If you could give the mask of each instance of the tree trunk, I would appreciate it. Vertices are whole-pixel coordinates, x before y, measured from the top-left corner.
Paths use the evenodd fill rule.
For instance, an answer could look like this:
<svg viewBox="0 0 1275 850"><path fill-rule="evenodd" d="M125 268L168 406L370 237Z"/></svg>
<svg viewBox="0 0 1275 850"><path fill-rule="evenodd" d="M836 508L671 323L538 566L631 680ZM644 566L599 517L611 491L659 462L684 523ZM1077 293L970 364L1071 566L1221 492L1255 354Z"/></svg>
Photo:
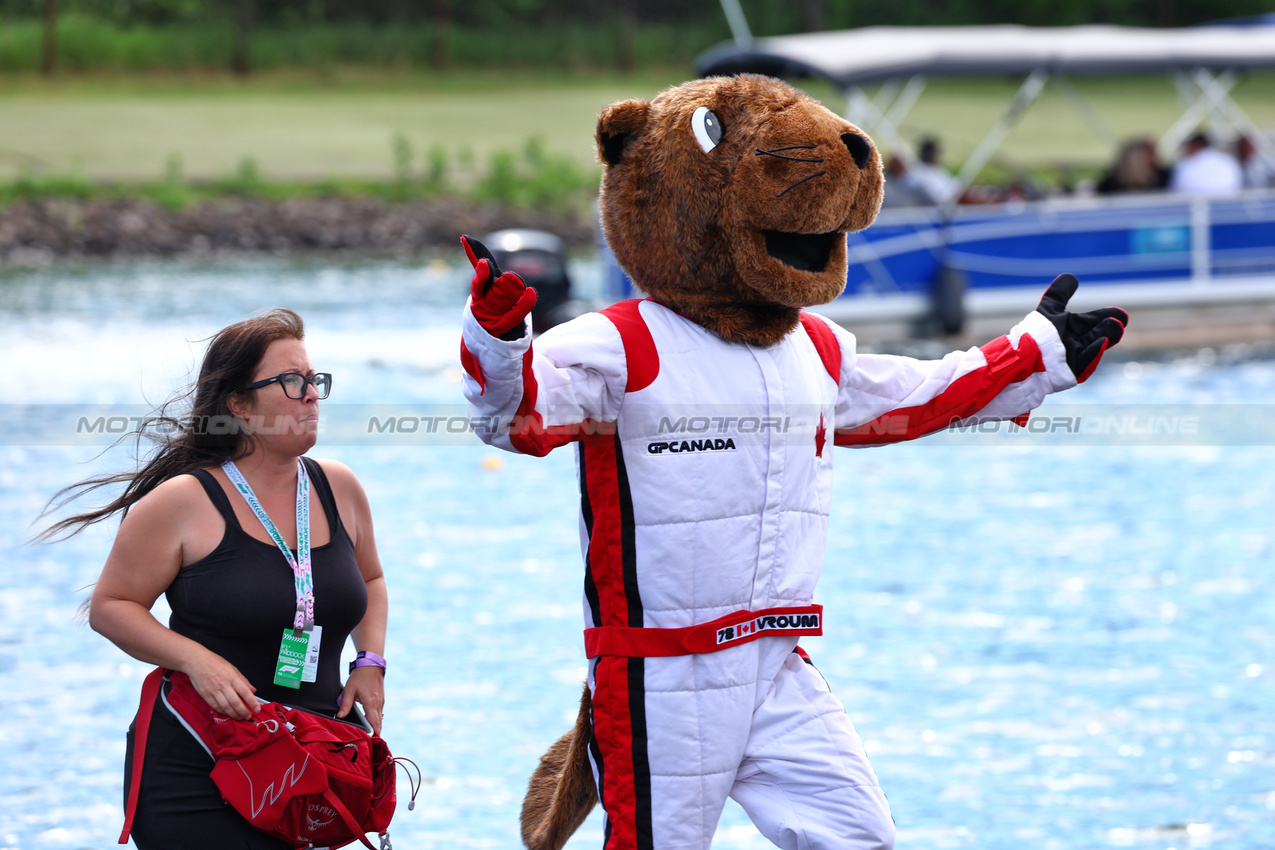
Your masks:
<svg viewBox="0 0 1275 850"><path fill-rule="evenodd" d="M44 76L53 76L57 71L58 66L57 35L57 21L58 17L57 0L43 0L44 24L44 36L42 66Z"/></svg>
<svg viewBox="0 0 1275 850"><path fill-rule="evenodd" d="M433 69L439 71L448 70L450 62L451 0L433 0L433 28L430 57L430 64Z"/></svg>
<svg viewBox="0 0 1275 850"><path fill-rule="evenodd" d="M802 0L801 9L804 32L818 32L825 30L825 0Z"/></svg>
<svg viewBox="0 0 1275 850"><path fill-rule="evenodd" d="M251 37L254 15L253 0L237 0L236 8L235 35L234 47L232 59L232 69L237 75L246 76L251 73Z"/></svg>
<svg viewBox="0 0 1275 850"><path fill-rule="evenodd" d="M633 70L635 63L635 55L634 42L637 23L637 10L635 0L615 0L617 27L617 48L616 59L618 69L622 72L627 73Z"/></svg>

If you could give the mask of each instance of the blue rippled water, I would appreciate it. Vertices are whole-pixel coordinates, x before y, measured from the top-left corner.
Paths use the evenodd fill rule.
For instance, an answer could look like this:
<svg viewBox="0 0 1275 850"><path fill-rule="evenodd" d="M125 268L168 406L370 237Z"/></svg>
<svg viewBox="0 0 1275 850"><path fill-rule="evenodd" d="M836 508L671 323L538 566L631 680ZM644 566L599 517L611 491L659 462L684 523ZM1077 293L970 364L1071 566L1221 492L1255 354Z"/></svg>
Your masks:
<svg viewBox="0 0 1275 850"><path fill-rule="evenodd" d="M1039 414L1060 421L1117 410L1134 422L1093 440L1054 435L941 436L918 444L838 453L832 526L820 599L828 610L826 636L803 642L858 725L893 808L901 847L1080 850L1099 848L1275 848L1275 591L1271 518L1275 513L1275 444L1259 429L1216 439L1209 430L1142 427L1127 406L1173 404L1195 416L1265 416L1275 387L1275 363L1232 350L1151 360L1113 357L1087 385L1046 402ZM313 363L336 375L331 410L383 410L383 404L449 415L460 399L456 350L464 281L454 269L398 263L314 265L273 262L65 267L0 276L0 552L0 709L0 848L107 848L119 833L123 742L145 668L76 621L76 611L105 558L112 530L101 527L54 546L24 546L40 508L57 489L96 471L125 467L130 456L68 426L80 416L161 401L187 377L209 333L260 308L287 304L305 315ZM573 461L567 450L539 460L497 454L464 437L337 433L314 451L353 466L369 491L391 592L386 736L396 753L415 759L427 776L413 813L402 802L391 832L399 848L516 848L518 803L538 755L571 724L581 681L580 582ZM732 804L714 846L744 849L768 846ZM600 847L601 822L596 813L568 847Z"/></svg>

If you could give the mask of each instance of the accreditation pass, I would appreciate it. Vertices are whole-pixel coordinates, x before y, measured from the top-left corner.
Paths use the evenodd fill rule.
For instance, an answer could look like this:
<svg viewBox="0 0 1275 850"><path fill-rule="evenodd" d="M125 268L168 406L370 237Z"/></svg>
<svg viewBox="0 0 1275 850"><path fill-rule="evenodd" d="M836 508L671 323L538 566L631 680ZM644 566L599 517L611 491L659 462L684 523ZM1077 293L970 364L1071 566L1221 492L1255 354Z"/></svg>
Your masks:
<svg viewBox="0 0 1275 850"><path fill-rule="evenodd" d="M274 678L274 684L299 690L301 682L314 682L317 678L317 667L321 642L322 626L314 625L309 629L298 632L291 628L284 628Z"/></svg>

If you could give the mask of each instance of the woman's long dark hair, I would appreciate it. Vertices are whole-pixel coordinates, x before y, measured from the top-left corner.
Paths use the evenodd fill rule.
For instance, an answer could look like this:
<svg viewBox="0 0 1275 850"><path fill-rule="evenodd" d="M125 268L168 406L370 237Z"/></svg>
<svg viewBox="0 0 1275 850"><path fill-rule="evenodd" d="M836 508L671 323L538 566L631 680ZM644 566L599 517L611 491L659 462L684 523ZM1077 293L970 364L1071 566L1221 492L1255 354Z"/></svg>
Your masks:
<svg viewBox="0 0 1275 850"><path fill-rule="evenodd" d="M36 537L39 542L69 537L132 506L166 480L195 469L218 465L227 459L241 457L251 451L251 436L242 432L227 403L230 396L247 396L240 389L250 382L270 343L283 339L303 340L305 327L300 316L288 308L276 308L222 329L211 338L196 382L168 400L124 439L134 438L140 447L143 438L158 443L158 449L139 471L96 476L64 488L51 499L44 515L100 488L126 482L124 492L109 504L53 523ZM190 410L184 417L179 410L193 398Z"/></svg>

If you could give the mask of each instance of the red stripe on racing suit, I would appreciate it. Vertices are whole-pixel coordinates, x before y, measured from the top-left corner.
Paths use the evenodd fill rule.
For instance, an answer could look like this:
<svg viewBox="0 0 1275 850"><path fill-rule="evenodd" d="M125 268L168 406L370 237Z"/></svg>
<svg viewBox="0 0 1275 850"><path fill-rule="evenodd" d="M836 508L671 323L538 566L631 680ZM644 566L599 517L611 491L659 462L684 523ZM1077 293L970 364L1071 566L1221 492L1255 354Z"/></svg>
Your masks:
<svg viewBox="0 0 1275 850"><path fill-rule="evenodd" d="M632 299L617 303L600 311L616 328L622 339L625 352L627 373L626 393L637 392L649 386L658 375L660 364L658 352L651 331L641 316L639 306L640 300Z"/></svg>
<svg viewBox="0 0 1275 850"><path fill-rule="evenodd" d="M911 440L950 426L976 414L1007 387L1046 369L1039 347L1033 337L1023 334L1016 350L1008 338L1001 336L981 348L988 365L959 377L943 392L927 403L909 408L898 408L859 427L835 431L835 446L852 446L892 443ZM1013 420L1021 425L1025 423L1025 414Z"/></svg>
<svg viewBox="0 0 1275 850"><path fill-rule="evenodd" d="M614 423L605 423L590 419L575 423L547 426L536 406L539 395L539 385L533 368L534 348L533 342L523 357L522 367L523 393L508 436L512 445L520 453L543 457L555 448L592 435L608 435L614 433ZM622 337L625 350L628 373L626 392L636 392L648 386L659 373L659 358L651 333L639 314L639 300L627 300L598 312L610 320ZM485 392L486 380L480 365L465 345L462 338L462 365Z"/></svg>
<svg viewBox="0 0 1275 850"><path fill-rule="evenodd" d="M842 353L835 335L831 329L825 322L806 312L801 312L800 317L801 324L810 338L826 370L834 382L840 385L841 381L841 373Z"/></svg>
<svg viewBox="0 0 1275 850"><path fill-rule="evenodd" d="M707 623L685 628L652 628L605 626L586 629L584 633L586 655L591 658L601 656L644 657L664 657L709 653L750 642L766 635L777 634L804 636L822 636L822 605L809 606L773 608L756 611L737 611Z"/></svg>
<svg viewBox="0 0 1275 850"><path fill-rule="evenodd" d="M598 766L600 778L599 796L607 816L604 849L634 848L641 850L653 850L651 784L651 771L647 748L644 678L644 658L607 657L598 659L594 673L596 687L593 694L592 719L595 734L592 745L595 758L601 757Z"/></svg>
<svg viewBox="0 0 1275 850"><path fill-rule="evenodd" d="M611 626L631 626L643 622L642 607L637 581L632 501L618 439L598 437L581 441L581 487L591 513L591 523L587 557L587 576L595 591L601 615L603 624Z"/></svg>

